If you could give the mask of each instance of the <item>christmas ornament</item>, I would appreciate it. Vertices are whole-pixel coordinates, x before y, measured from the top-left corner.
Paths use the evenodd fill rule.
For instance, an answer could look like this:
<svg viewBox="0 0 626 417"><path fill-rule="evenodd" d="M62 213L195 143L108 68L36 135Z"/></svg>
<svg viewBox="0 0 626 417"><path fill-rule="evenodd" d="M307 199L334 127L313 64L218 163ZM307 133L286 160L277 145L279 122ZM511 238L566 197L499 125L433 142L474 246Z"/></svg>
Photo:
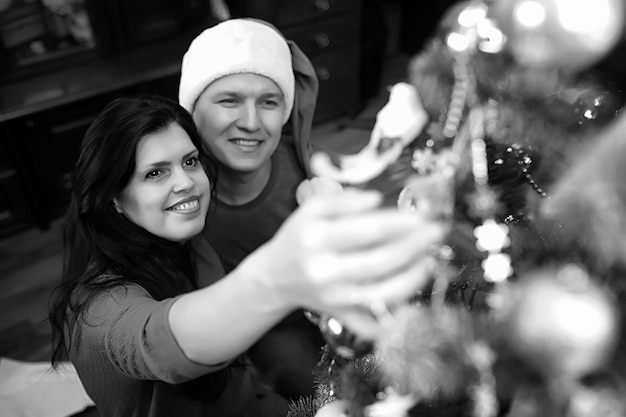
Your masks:
<svg viewBox="0 0 626 417"><path fill-rule="evenodd" d="M412 142L422 130L428 121L428 116L421 104L417 91L413 86L407 83L397 83L391 87L388 103L377 113L376 121L368 143L361 151L354 155L337 155L338 165L334 164L329 155L324 153L318 152L311 156L311 170L320 177L326 177L344 184L362 184L378 176L391 164L397 160L405 146Z"/></svg>
<svg viewBox="0 0 626 417"><path fill-rule="evenodd" d="M476 246L478 250L487 252L487 257L482 261L483 275L487 281L497 283L503 282L513 273L510 256L501 251L510 244L508 227L495 221L494 217L496 209L495 199L489 184L489 174L487 152L487 147L484 137L486 126L485 116L486 110L477 106L470 110L469 118L471 137L471 150L472 174L474 182L475 192L471 195L472 199L471 203L474 212L479 214L482 219L482 224L475 227L474 232L476 239Z"/></svg>
<svg viewBox="0 0 626 417"><path fill-rule="evenodd" d="M437 220L450 220L454 207L454 202L452 178L450 174L443 172L429 175L419 175L412 177L398 195L397 205L400 210L417 213L425 218Z"/></svg>
<svg viewBox="0 0 626 417"><path fill-rule="evenodd" d="M508 228L505 224L500 224L491 219L487 219L482 225L478 226L474 229L474 234L477 240L476 246L480 251L497 252L508 246L510 242L508 235Z"/></svg>
<svg viewBox="0 0 626 417"><path fill-rule="evenodd" d="M494 220L489 218L484 220L482 224L478 226L474 229L474 234L476 238L476 245L477 249L487 252L487 258L481 264L484 271L484 277L490 282L502 282L513 274L510 256L501 252L505 248L510 244L510 240L508 236L509 231L507 225L498 223Z"/></svg>
<svg viewBox="0 0 626 417"><path fill-rule="evenodd" d="M593 417L597 416L610 417L623 417L626 413L626 405L623 401L622 396L624 394L613 388L600 386L600 387L579 385L571 395L567 410L566 417Z"/></svg>
<svg viewBox="0 0 626 417"><path fill-rule="evenodd" d="M509 305L501 308L508 310L502 324L507 328L511 347L523 358L548 377L561 377L576 378L593 371L603 365L611 351L615 341L617 329L617 314L611 298L599 287L583 269L573 265L567 265L558 269L554 268L540 270L524 276L513 286L509 287L511 291L504 297Z"/></svg>
<svg viewBox="0 0 626 417"><path fill-rule="evenodd" d="M337 400L326 404L319 409L315 415L315 417L348 417L346 411L347 409L346 402L342 400Z"/></svg>
<svg viewBox="0 0 626 417"><path fill-rule="evenodd" d="M380 393L378 401L366 407L365 408L364 413L366 417L408 417L409 410L412 408L416 401L412 395L400 395L391 388L387 388L383 393Z"/></svg>
<svg viewBox="0 0 626 417"><path fill-rule="evenodd" d="M458 2L448 9L442 18L439 27L439 31L449 47L456 51L465 51L471 48L477 48L483 52L492 53L499 53L505 45L505 39L504 35L493 20L488 17L488 7L486 2L473 0L475 1L468 1Z"/></svg>
<svg viewBox="0 0 626 417"><path fill-rule="evenodd" d="M334 401L338 398L338 391L336 382L334 376L329 373L322 378L317 384L315 392L315 396L318 401L323 404Z"/></svg>
<svg viewBox="0 0 626 417"><path fill-rule="evenodd" d="M622 32L624 24L624 6L621 0L499 0L492 3L490 13L507 38L507 47L521 64L537 68L544 67L557 67L571 71L588 67L604 56L616 43Z"/></svg>
<svg viewBox="0 0 626 417"><path fill-rule="evenodd" d="M622 105L617 95L605 89L591 89L580 94L574 105L574 111L578 118L578 123L586 128L589 125L601 127L614 120L618 116L622 109Z"/></svg>
<svg viewBox="0 0 626 417"><path fill-rule="evenodd" d="M494 351L485 343L481 341L475 341L468 349L468 353L474 366L478 373L478 381L470 386L468 391L472 397L473 405L473 417L494 417L498 414L499 405L496 394L496 381L493 372L492 367L496 357Z"/></svg>
<svg viewBox="0 0 626 417"><path fill-rule="evenodd" d="M427 401L442 398L453 398L462 393L474 378L476 373L468 349L473 343L473 332L468 312L450 307L433 308L425 304L400 306L394 313L395 320L393 324L387 327L387 336L377 341L377 347L380 353L380 364L386 385L391 387L400 395L411 395L419 401Z"/></svg>
<svg viewBox="0 0 626 417"><path fill-rule="evenodd" d="M372 342L361 340L352 332L333 317L323 314L318 318L318 325L323 336L330 349L339 356L345 359L354 359L362 356L367 353L371 352L373 346Z"/></svg>
<svg viewBox="0 0 626 417"><path fill-rule="evenodd" d="M493 185L501 185L508 188L516 187L524 181L529 184L536 193L543 197L547 196L546 192L536 183L531 173L537 166L537 155L531 148L516 144L494 143L490 141L487 145L487 150L489 162L489 182ZM516 206L521 205L520 202L516 202Z"/></svg>

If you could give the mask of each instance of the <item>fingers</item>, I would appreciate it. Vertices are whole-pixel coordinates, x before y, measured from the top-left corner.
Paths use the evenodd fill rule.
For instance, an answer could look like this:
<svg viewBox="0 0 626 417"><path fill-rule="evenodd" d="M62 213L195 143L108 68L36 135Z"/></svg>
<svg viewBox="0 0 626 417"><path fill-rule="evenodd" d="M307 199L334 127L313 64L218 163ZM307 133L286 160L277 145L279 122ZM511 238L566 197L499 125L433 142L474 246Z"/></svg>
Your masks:
<svg viewBox="0 0 626 417"><path fill-rule="evenodd" d="M375 212L356 215L331 223L324 237L326 247L342 252L348 252L370 247L376 247L394 241L404 244L403 239L409 239L416 238L415 244L426 247L441 239L443 231L442 226L431 221L427 221L413 213L401 212L396 209L388 209ZM411 251L411 247L407 247L404 251Z"/></svg>
<svg viewBox="0 0 626 417"><path fill-rule="evenodd" d="M380 325L370 310L374 302L392 306L399 304L412 297L430 280L436 262L429 254L431 246L441 243L447 231L446 225L425 219L413 213L406 213L393 209L387 210L379 209L382 198L378 192L348 189L339 195L314 197L307 201L287 222L288 226L283 228L272 241L274 256L283 257L284 262L271 264L279 270L271 274L274 280L273 285L300 306L317 311L323 311L339 318L354 331L371 337L380 332Z"/></svg>
<svg viewBox="0 0 626 417"><path fill-rule="evenodd" d="M320 249L326 252L336 252L340 254L382 244L388 241L401 238L414 231L418 222L415 215L408 213L402 213L392 209L364 213L357 213L347 216L331 220L316 220L303 227L303 241L313 249Z"/></svg>
<svg viewBox="0 0 626 417"><path fill-rule="evenodd" d="M337 195L344 191L341 184L329 178L321 177L313 177L313 178L302 181L298 186L296 190L296 200L300 206L312 198L317 196L332 195Z"/></svg>
<svg viewBox="0 0 626 417"><path fill-rule="evenodd" d="M421 261L433 244L438 243L443 239L444 233L443 227L435 223L425 223L419 229L414 226L409 229L377 233L374 237L368 236L367 245L358 240L350 247L344 242L342 250L337 250L329 244L327 250L318 252L307 260L307 270L314 279L321 283L333 283L337 282L360 283L382 280L390 276L397 275L408 269L413 268L415 264Z"/></svg>
<svg viewBox="0 0 626 417"><path fill-rule="evenodd" d="M437 263L433 257L426 257L397 274L380 281L355 284L344 283L333 286L332 291L325 294L325 300L328 305L342 306L346 308L357 306L368 309L375 303L380 303L391 306L400 304L412 297L432 279Z"/></svg>
<svg viewBox="0 0 626 417"><path fill-rule="evenodd" d="M432 277L437 264L435 258L427 258L410 269L387 280L358 288L338 287L334 295L328 298L329 304L340 303L345 303L345 306L334 309L332 316L349 329L360 339L373 341L386 335L385 325L389 324L388 320L392 320L394 307L403 303L415 295ZM381 315L381 305L383 311Z"/></svg>
<svg viewBox="0 0 626 417"><path fill-rule="evenodd" d="M376 282L365 286L353 292L349 298L352 303L371 306L376 302L381 302L386 305L391 306L400 304L415 296L416 293L421 290L431 281L438 262L432 257L427 257L410 268L384 281Z"/></svg>
<svg viewBox="0 0 626 417"><path fill-rule="evenodd" d="M343 192L337 194L316 196L306 201L299 211L301 216L313 218L330 218L369 211L379 207L383 198L381 193L373 190L359 190L348 188Z"/></svg>
<svg viewBox="0 0 626 417"><path fill-rule="evenodd" d="M333 315L342 325L346 327L360 339L371 341L375 340L383 333L383 329L381 325L369 311L361 310L356 310L352 308L338 311Z"/></svg>

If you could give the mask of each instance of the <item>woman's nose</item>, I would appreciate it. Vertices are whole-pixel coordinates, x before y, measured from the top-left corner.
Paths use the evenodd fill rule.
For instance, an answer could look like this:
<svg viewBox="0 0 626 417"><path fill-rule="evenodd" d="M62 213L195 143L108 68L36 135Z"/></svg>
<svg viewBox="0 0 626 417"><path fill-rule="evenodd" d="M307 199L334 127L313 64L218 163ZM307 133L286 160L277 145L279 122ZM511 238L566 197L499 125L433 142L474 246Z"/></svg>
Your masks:
<svg viewBox="0 0 626 417"><path fill-rule="evenodd" d="M189 175L184 169L180 168L180 169L175 170L174 177L174 186L173 190L177 193L181 192L188 191L193 187L194 183L193 179Z"/></svg>

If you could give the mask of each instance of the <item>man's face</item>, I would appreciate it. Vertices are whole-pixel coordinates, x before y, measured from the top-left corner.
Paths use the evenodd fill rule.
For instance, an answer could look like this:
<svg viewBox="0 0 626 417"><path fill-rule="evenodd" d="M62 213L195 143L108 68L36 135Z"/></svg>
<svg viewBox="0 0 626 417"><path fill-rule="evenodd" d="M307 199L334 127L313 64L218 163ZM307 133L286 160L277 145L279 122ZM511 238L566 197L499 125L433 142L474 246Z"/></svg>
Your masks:
<svg viewBox="0 0 626 417"><path fill-rule="evenodd" d="M225 76L211 83L200 96L193 112L193 118L207 148L224 166L236 172L253 172L270 163L270 159L280 141L286 107L283 94L275 82L264 76L248 73Z"/></svg>

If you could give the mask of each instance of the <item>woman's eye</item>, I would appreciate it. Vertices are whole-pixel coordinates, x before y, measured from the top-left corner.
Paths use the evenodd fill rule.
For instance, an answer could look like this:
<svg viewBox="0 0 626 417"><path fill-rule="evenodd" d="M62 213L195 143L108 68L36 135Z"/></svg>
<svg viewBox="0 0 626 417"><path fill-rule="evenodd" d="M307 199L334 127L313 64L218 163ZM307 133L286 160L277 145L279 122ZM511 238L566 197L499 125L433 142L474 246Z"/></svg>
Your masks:
<svg viewBox="0 0 626 417"><path fill-rule="evenodd" d="M158 178L162 175L163 171L159 169L158 169L150 171L146 174L145 178L149 180Z"/></svg>
<svg viewBox="0 0 626 417"><path fill-rule="evenodd" d="M187 167L196 167L199 163L199 158L197 157L193 157L188 159L184 162L184 165Z"/></svg>

